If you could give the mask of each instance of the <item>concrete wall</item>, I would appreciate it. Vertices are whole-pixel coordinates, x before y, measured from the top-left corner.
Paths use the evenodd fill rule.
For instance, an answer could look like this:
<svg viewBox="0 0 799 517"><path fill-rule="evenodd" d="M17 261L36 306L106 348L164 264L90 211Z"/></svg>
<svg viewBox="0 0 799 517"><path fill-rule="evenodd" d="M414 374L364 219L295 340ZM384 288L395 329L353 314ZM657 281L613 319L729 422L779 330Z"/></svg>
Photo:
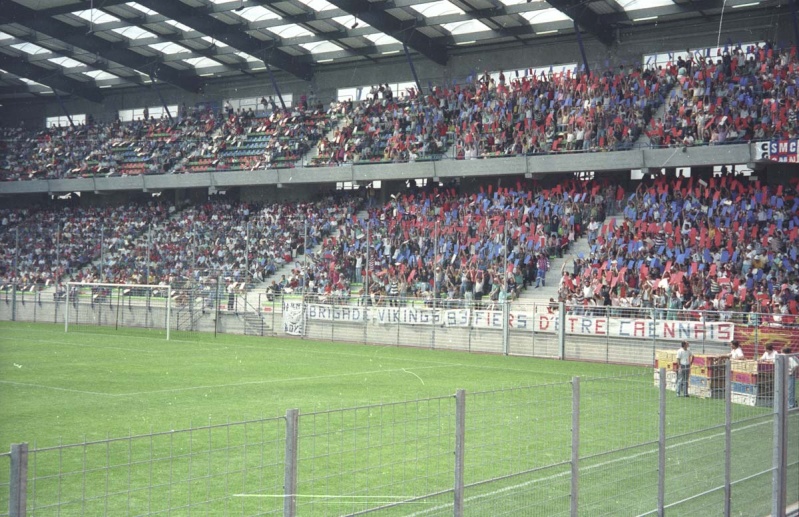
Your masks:
<svg viewBox="0 0 799 517"><path fill-rule="evenodd" d="M739 144L735 145L666 149L644 149L616 152L546 155L461 161L445 159L440 161L392 164L382 164L318 168L305 168L252 171L232 171L190 174L7 182L0 183L0 194L39 194L71 192L151 191L183 189L205 196L210 187L240 192L255 199L297 200L321 190L328 189L336 182L356 181L365 184L373 180L392 181L403 189L405 181L420 178L458 179L491 176L512 176L539 175L585 171L624 171L627 175L631 169L687 167L707 167L717 164L736 164L754 162L757 156L755 144Z"/></svg>
<svg viewBox="0 0 799 517"><path fill-rule="evenodd" d="M477 353L504 354L501 330L415 325L332 322L306 320L304 339L389 346L398 346ZM675 341L665 341L567 335L564 359L607 363L648 366L653 364L655 349L676 349ZM165 307L156 301L150 309L140 306L129 307L124 298L118 307L114 299L102 303L70 305L69 318L72 330L78 332L87 327L106 327L110 333L115 328L135 327L164 331L166 318ZM283 330L283 315L279 305L274 312L263 313L264 328L256 329L244 323L244 314L226 311L215 312L212 308L196 312L193 323L174 308L170 318L173 337L180 338L174 331L251 335L262 332L264 337L287 337ZM557 334L517 330L510 330L508 355L529 357L560 358ZM30 294L19 296L14 317L18 321L63 324L65 305ZM703 343L699 342L692 347L695 353L723 354L729 351L725 344ZM11 294L0 297L0 321L12 321Z"/></svg>

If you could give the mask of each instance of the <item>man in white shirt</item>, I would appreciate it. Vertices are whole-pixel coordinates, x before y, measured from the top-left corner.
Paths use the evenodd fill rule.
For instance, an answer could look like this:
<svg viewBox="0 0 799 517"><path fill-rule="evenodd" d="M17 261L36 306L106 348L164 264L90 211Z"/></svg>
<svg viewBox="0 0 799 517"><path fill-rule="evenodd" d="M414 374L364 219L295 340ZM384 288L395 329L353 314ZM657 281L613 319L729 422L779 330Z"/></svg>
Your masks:
<svg viewBox="0 0 799 517"><path fill-rule="evenodd" d="M799 378L799 359L796 355L792 355L792 349L789 345L782 348L782 353L787 356L788 364L788 376L786 380L788 397L788 408L791 409L797 408L796 391L796 386L797 378Z"/></svg>
<svg viewBox="0 0 799 517"><path fill-rule="evenodd" d="M733 360L744 360L745 358L743 351L740 346L739 341L735 340L730 343L731 348L731 352L728 356Z"/></svg>
<svg viewBox="0 0 799 517"><path fill-rule="evenodd" d="M682 341L680 350L677 353L678 371L676 388L678 397L688 397L688 385L691 365L692 365L694 358L693 354L689 351L689 345L688 341Z"/></svg>
<svg viewBox="0 0 799 517"><path fill-rule="evenodd" d="M769 362L774 362L777 354L774 348L773 344L768 344L765 346L765 350L760 359L760 361Z"/></svg>

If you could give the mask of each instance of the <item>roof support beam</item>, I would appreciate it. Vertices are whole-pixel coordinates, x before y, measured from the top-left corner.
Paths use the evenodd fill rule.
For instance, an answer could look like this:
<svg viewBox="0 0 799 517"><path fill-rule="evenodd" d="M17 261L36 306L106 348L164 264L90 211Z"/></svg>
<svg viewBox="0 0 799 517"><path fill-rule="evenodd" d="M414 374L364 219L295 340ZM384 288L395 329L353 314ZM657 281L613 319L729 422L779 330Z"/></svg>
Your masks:
<svg viewBox="0 0 799 517"><path fill-rule="evenodd" d="M90 9L93 2L84 0L79 3L66 4L53 7L45 7L41 9L32 10L26 15L17 19L16 22L23 24L25 20L37 18L45 18ZM126 3L132 0L103 0L101 6L99 1L94 7L99 8L103 8Z"/></svg>
<svg viewBox="0 0 799 517"><path fill-rule="evenodd" d="M277 47L277 42L267 42L256 39L240 30L207 14L198 14L196 9L177 0L141 0L139 3L170 18L206 35L213 36L230 46L259 58L267 63L304 80L310 80L313 74L313 70L309 64L298 59Z"/></svg>
<svg viewBox="0 0 799 517"><path fill-rule="evenodd" d="M582 0L547 0L548 4L562 12L574 20L578 26L599 40L600 42L609 47L614 44L614 38L612 29L604 24L601 17L594 12Z"/></svg>
<svg viewBox="0 0 799 517"><path fill-rule="evenodd" d="M26 78L60 91L80 97L96 103L102 102L103 98L99 88L87 85L79 81L65 76L57 71L43 68L19 58L0 53L0 68L9 72L17 76Z"/></svg>
<svg viewBox="0 0 799 517"><path fill-rule="evenodd" d="M159 79L190 92L196 93L200 91L202 82L198 76L178 71L170 67L160 64L158 60L140 54L110 42L93 34L88 34L73 26L53 18L37 16L36 11L15 2L8 2L4 9L10 22L19 23L33 30L62 41L73 46L96 54L106 59L137 70L148 75L153 74Z"/></svg>
<svg viewBox="0 0 799 517"><path fill-rule="evenodd" d="M432 38L417 29L414 21L404 22L386 13L384 9L393 7L390 2L377 2L373 3L366 0L329 0L330 3L366 22L373 27L386 34L391 36L439 65L446 65L449 57L445 46L437 39Z"/></svg>

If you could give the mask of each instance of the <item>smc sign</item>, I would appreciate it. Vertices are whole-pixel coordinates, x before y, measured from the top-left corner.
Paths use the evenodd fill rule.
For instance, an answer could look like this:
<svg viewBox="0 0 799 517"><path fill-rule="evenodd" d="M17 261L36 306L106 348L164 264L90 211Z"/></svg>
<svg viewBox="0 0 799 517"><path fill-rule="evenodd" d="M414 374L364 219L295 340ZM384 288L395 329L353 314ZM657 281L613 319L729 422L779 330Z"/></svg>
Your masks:
<svg viewBox="0 0 799 517"><path fill-rule="evenodd" d="M761 160L767 160L785 163L799 163L799 140L795 139L789 140L778 140L766 142L761 142L757 143L757 158Z"/></svg>

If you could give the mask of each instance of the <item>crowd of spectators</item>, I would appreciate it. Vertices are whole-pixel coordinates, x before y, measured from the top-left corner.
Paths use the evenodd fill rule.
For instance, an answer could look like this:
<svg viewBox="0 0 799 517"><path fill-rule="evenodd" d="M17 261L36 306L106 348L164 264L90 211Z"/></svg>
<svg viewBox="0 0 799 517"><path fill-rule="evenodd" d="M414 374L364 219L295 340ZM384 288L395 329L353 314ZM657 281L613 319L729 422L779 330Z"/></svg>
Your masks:
<svg viewBox="0 0 799 517"><path fill-rule="evenodd" d="M626 69L622 66L617 70L608 70L603 73L576 71L551 72L547 75L507 78L501 72L498 81L486 73L473 84L462 89L455 86L448 96L448 105L455 105L458 112L454 121L457 134L456 156L463 159L515 155L528 155L558 152L625 150L632 148L656 108L664 102L666 94L673 84L673 76L649 67Z"/></svg>
<svg viewBox="0 0 799 517"><path fill-rule="evenodd" d="M91 121L70 126L57 126L31 131L21 127L0 129L3 155L0 161L0 180L48 179L99 176L125 176L143 174L183 173L216 170L246 170L293 166L319 139L334 127L336 119L328 115L320 106L279 109L268 112L214 110L210 108L187 108L184 104L171 120L168 116L142 118L129 122L95 123Z"/></svg>
<svg viewBox="0 0 799 517"><path fill-rule="evenodd" d="M21 288L62 283L66 281L140 284L211 285L219 280L225 289L232 285L243 288L259 284L285 264L290 263L305 253L304 243L312 249L329 237L339 222L353 216L359 204L358 197L330 196L316 201L261 204L235 202L220 198L198 205L175 206L161 203L135 204L106 207L1 210L0 242L4 248L0 260L0 285L10 286L13 281Z"/></svg>
<svg viewBox="0 0 799 517"><path fill-rule="evenodd" d="M22 128L0 128L0 180L47 179L102 175L154 174L292 167L306 158L309 166L328 166L346 163L405 162L437 158L446 152L456 159L465 159L567 152L630 150L643 132L654 146L682 146L796 138L798 58L794 47L780 49L768 44L728 47L717 56L686 53L675 57L664 66L623 67L597 71L571 70L511 77L486 73L468 78L464 84L439 85L422 92L414 88L397 94L387 85L373 88L365 100L309 105L305 99L294 108L279 108L274 101L263 101L265 111L233 110L227 102L222 109L180 107L174 118L145 116L133 122L96 123L91 120L73 127L53 127L33 131ZM664 101L667 105L663 116L653 116Z"/></svg>
<svg viewBox="0 0 799 517"><path fill-rule="evenodd" d="M669 319L698 318L707 310L717 319L745 322L756 314L767 314L770 322L793 325L799 315L799 201L796 177L783 186L771 186L723 171L721 176L706 179L657 177L643 180L632 193L608 181L570 179L547 189L532 180L509 187L484 185L475 193L461 192L457 186L415 188L392 196L384 204L361 192L330 195L315 201L260 204L237 202L220 197L198 205L177 206L155 202L114 206L0 209L0 283L7 286L15 279L19 287L73 281L179 285L183 283L248 287L263 282L268 294L303 293L323 302L356 299L363 304L398 305L403 298L423 299L428 304L493 307L502 301L515 299L523 290L557 282L560 299L576 314L622 314L628 311ZM591 252L571 256L571 243L586 234ZM568 258L562 270L553 274L550 264L555 257ZM270 275L289 263L292 272L279 278Z"/></svg>
<svg viewBox="0 0 799 517"><path fill-rule="evenodd" d="M7 209L0 211L0 284L7 286L14 282L21 288L58 283L65 278L101 280L90 275L93 262L105 254L112 255L115 249L139 238L151 221L165 218L173 208L169 204L152 202L145 204L127 204L110 206Z"/></svg>
<svg viewBox="0 0 799 517"><path fill-rule="evenodd" d="M723 49L718 56L712 57L688 54L681 56L667 66L669 75L677 78L678 85L671 92L664 118L653 118L646 132L654 145L665 146L718 145L756 140L793 139L797 134L797 74L799 63L795 47L778 49L768 42L762 45L738 46Z"/></svg>
<svg viewBox="0 0 799 517"><path fill-rule="evenodd" d="M216 285L217 280L226 288L234 284L240 289L258 284L281 268L303 254L306 235L309 248L313 247L332 232L338 221L354 209L351 203L330 196L318 201L260 204L231 201L223 198L214 199L202 204L185 206L170 217L158 223L138 240L126 242L105 259L105 278L116 283L166 283L182 285ZM82 279L92 280L100 274L99 266L90 269Z"/></svg>
<svg viewBox="0 0 799 517"><path fill-rule="evenodd" d="M517 184L515 188L483 187L480 193L471 194L459 193L457 188L424 188L393 196L387 204L368 207L367 217L345 220L336 239L328 239L311 259L309 269L303 270L310 292L324 300L339 300L355 294L362 304L398 304L401 298L423 298L427 304L444 303L451 306L474 302L486 306L517 298L523 289L545 285L551 258L567 252L571 243L585 231L585 221L604 218L607 199L614 199L615 187L597 182L571 180L551 189ZM347 282L361 285L360 292L350 293Z"/></svg>
<svg viewBox="0 0 799 517"><path fill-rule="evenodd" d="M432 158L447 150L451 136L447 117L434 96L419 96L413 89L396 100L390 87L375 88L367 100L360 102L345 101L332 103L329 113L344 113L344 119L331 137L321 139L317 145L318 154L309 161L310 166L330 166L344 163L387 162L411 162Z"/></svg>
<svg viewBox="0 0 799 517"><path fill-rule="evenodd" d="M745 314L767 313L773 322L794 323L799 310L799 197L795 191L796 177L790 187L772 187L734 175L725 175L707 180L658 178L640 186L625 199L623 214L590 233L591 251L589 257L576 258L571 269L564 269L559 296L579 312L639 308L653 311L660 318L700 318L700 311L713 311L720 319L743 319Z"/></svg>

